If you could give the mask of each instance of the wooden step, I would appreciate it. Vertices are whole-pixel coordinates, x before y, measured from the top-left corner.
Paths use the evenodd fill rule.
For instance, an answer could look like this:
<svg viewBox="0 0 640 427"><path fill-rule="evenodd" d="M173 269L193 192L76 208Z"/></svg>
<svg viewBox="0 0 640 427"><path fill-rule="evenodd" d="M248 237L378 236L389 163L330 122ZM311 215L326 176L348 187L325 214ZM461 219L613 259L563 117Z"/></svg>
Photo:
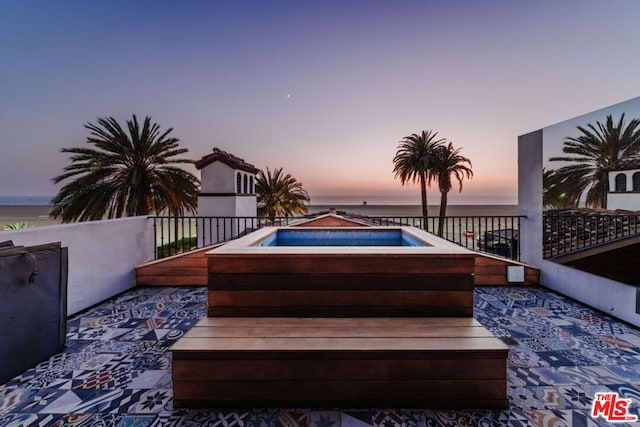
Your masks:
<svg viewBox="0 0 640 427"><path fill-rule="evenodd" d="M186 407L354 407L507 408L506 363L508 347L472 318L217 318L209 317L202 320L172 347L172 371L174 390L174 405Z"/></svg>
<svg viewBox="0 0 640 427"><path fill-rule="evenodd" d="M210 252L208 258L209 316L228 317L232 316L245 317L415 317L430 316L473 317L474 253L418 254L266 254L259 253L235 254Z"/></svg>
<svg viewBox="0 0 640 427"><path fill-rule="evenodd" d="M214 245L208 247L182 254L156 260L146 263L135 268L136 282L138 286L207 286L207 263L206 252L221 245Z"/></svg>
<svg viewBox="0 0 640 427"><path fill-rule="evenodd" d="M474 286L498 286L503 285L507 286L522 285L530 286L539 284L540 274L540 270L536 268L523 263L499 257L483 254L478 254L475 259L474 282ZM524 270L525 276L523 282L517 283L512 283L507 280L507 266L521 266Z"/></svg>

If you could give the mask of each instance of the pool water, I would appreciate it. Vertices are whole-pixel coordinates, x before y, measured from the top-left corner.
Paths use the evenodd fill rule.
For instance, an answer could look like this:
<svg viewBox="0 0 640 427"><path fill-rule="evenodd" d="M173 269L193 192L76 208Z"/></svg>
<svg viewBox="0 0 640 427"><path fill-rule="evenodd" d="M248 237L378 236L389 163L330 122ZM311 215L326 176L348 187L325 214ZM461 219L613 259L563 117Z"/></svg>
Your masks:
<svg viewBox="0 0 640 427"><path fill-rule="evenodd" d="M383 230L379 229L365 230L361 229L351 230L339 229L341 230L330 229L306 230L280 229L256 243L255 246L359 246L403 246L407 247L428 246L429 245L413 237L399 229L395 229Z"/></svg>

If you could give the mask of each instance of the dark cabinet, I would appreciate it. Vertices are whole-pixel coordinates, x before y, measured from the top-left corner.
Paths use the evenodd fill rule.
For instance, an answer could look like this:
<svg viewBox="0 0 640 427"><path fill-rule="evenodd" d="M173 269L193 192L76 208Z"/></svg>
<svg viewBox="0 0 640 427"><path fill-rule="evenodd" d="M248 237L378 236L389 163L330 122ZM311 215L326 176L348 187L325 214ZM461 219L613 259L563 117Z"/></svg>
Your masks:
<svg viewBox="0 0 640 427"><path fill-rule="evenodd" d="M35 246L17 246L10 242L0 242L0 327L3 331L0 335L0 385L64 349L66 333L67 271L67 248L63 248L59 242Z"/></svg>

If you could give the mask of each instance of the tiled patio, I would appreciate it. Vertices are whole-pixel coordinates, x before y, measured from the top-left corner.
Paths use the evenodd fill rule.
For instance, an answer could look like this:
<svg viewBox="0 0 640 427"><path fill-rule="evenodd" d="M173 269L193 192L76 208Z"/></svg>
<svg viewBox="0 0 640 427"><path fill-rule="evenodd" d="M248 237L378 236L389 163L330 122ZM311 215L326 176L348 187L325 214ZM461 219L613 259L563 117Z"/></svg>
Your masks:
<svg viewBox="0 0 640 427"><path fill-rule="evenodd" d="M0 387L0 426L254 426L258 427L423 426L579 426L612 425L602 418L591 419L590 410L595 392L614 391L632 400L631 413L637 415L640 402L640 331L566 298L538 287L495 287L475 289L475 317L510 346L508 381L510 405L509 410L434 411L429 409L344 411L305 409L263 409L237 411L227 409L195 410L173 409L172 402L170 346L206 314L206 288L137 288L68 320L67 350Z"/></svg>

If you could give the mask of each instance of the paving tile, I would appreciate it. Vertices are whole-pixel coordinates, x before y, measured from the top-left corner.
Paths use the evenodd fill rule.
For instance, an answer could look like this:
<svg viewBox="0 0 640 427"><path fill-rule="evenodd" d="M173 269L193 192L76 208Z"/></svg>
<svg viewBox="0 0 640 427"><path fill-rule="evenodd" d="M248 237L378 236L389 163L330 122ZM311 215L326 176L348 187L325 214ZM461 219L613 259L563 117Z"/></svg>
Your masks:
<svg viewBox="0 0 640 427"><path fill-rule="evenodd" d="M629 382L633 383L640 382L640 364L629 364L625 365L608 366L607 369L622 378Z"/></svg>
<svg viewBox="0 0 640 427"><path fill-rule="evenodd" d="M537 427L572 427L571 412L565 413L561 411L543 410L523 410L524 413L530 423L529 425Z"/></svg>
<svg viewBox="0 0 640 427"><path fill-rule="evenodd" d="M37 426L39 427L52 426L60 416L48 414L43 415L32 413L13 413L15 414L0 415L0 425L4 427L26 427Z"/></svg>
<svg viewBox="0 0 640 427"><path fill-rule="evenodd" d="M595 392L614 392L632 401L631 412L636 415L640 406L640 330L541 287L489 287L475 289L475 317L511 348L507 363L509 408L503 411L472 410L446 411L423 408L399 410L313 410L302 408L279 409L223 410L208 409L198 410L174 409L172 400L171 355L168 348L206 314L207 290L203 287L135 288L68 320L67 345L64 352L56 355L0 386L0 426L182 426L251 427L375 427L502 426L610 426L603 418L592 419L590 411Z"/></svg>
<svg viewBox="0 0 640 427"><path fill-rule="evenodd" d="M307 411L284 411L280 412L276 421L276 427L311 427L310 420L310 413ZM352 427L366 427L364 426L358 426L356 422L356 424L350 424L348 423L349 419L344 419L348 416L346 414L342 414L342 425L348 424Z"/></svg>
<svg viewBox="0 0 640 427"><path fill-rule="evenodd" d="M497 427L506 425L509 418L509 411L475 410L458 410L454 411L438 410L416 410L412 411L403 411L405 418L405 426L412 427L416 426L423 427L446 427L469 426L478 426Z"/></svg>
<svg viewBox="0 0 640 427"><path fill-rule="evenodd" d="M372 415L372 427L404 427L405 414L400 411L395 411L383 410L381 411L375 411ZM320 427L329 427L327 426L317 426Z"/></svg>
<svg viewBox="0 0 640 427"><path fill-rule="evenodd" d="M314 427L340 427L341 421L341 413L338 411L313 411L309 413L308 421L308 425Z"/></svg>

